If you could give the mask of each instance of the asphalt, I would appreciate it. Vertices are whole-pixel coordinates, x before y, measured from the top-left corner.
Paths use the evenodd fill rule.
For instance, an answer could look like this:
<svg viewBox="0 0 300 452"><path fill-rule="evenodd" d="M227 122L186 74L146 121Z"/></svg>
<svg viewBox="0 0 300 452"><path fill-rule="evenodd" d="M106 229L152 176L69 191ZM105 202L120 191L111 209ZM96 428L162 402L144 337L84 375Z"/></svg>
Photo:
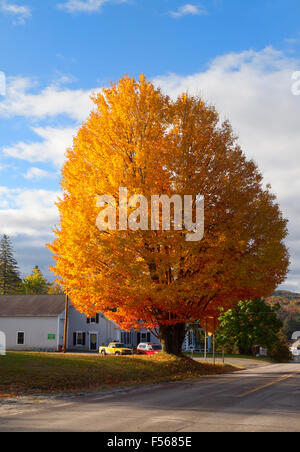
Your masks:
<svg viewBox="0 0 300 452"><path fill-rule="evenodd" d="M186 382L165 384L151 387L144 387L111 394L91 394L69 399L34 401L23 403L12 403L8 401L0 406L0 432L31 431L85 431L110 432L300 432L300 363L268 365L249 369L236 373L203 378Z"/></svg>

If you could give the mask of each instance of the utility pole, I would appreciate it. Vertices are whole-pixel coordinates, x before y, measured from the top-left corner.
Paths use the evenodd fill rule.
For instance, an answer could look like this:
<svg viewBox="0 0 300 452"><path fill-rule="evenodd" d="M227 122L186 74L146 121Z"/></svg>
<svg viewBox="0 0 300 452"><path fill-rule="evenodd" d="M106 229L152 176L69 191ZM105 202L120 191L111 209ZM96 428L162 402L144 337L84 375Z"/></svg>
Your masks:
<svg viewBox="0 0 300 452"><path fill-rule="evenodd" d="M66 295L65 298L65 312L64 329L64 341L63 352L66 353L67 343L67 334L68 318L68 314L69 302L68 295Z"/></svg>
<svg viewBox="0 0 300 452"><path fill-rule="evenodd" d="M205 337L204 352L204 358L206 362L207 356L207 319L205 319Z"/></svg>
<svg viewBox="0 0 300 452"><path fill-rule="evenodd" d="M213 362L214 366L216 362L215 349L215 334L216 324L216 320L214 316L213 329L214 329L213 334Z"/></svg>

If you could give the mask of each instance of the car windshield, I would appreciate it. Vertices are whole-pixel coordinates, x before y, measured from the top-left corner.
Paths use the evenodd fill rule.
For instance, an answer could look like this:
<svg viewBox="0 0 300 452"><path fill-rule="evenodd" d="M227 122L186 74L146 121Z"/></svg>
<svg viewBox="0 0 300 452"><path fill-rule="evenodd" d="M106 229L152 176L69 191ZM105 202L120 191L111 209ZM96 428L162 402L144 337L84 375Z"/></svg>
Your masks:
<svg viewBox="0 0 300 452"><path fill-rule="evenodd" d="M116 348L126 348L125 344L121 343L115 343L113 346Z"/></svg>
<svg viewBox="0 0 300 452"><path fill-rule="evenodd" d="M152 349L155 350L160 350L163 348L159 345L152 345Z"/></svg>

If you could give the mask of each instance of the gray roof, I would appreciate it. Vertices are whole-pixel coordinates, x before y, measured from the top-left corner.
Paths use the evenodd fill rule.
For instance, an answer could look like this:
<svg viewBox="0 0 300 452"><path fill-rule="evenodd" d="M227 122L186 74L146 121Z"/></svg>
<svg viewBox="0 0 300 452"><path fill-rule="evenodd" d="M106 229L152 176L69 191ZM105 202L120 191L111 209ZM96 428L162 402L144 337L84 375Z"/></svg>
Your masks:
<svg viewBox="0 0 300 452"><path fill-rule="evenodd" d="M65 301L65 295L0 295L0 317L50 317L57 316L64 311Z"/></svg>

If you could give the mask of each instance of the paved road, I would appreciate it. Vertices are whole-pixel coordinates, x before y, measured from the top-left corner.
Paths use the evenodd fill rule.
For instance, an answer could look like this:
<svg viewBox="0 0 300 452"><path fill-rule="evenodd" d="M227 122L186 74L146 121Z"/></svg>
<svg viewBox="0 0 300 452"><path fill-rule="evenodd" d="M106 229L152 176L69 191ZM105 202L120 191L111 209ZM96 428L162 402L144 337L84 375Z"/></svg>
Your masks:
<svg viewBox="0 0 300 452"><path fill-rule="evenodd" d="M52 400L21 406L3 406L0 410L0 431L95 431L118 432L196 432L237 431L300 432L300 363L265 366L236 373L212 377L205 377L198 381L166 384L150 388L142 388L111 395L89 395L67 400Z"/></svg>

